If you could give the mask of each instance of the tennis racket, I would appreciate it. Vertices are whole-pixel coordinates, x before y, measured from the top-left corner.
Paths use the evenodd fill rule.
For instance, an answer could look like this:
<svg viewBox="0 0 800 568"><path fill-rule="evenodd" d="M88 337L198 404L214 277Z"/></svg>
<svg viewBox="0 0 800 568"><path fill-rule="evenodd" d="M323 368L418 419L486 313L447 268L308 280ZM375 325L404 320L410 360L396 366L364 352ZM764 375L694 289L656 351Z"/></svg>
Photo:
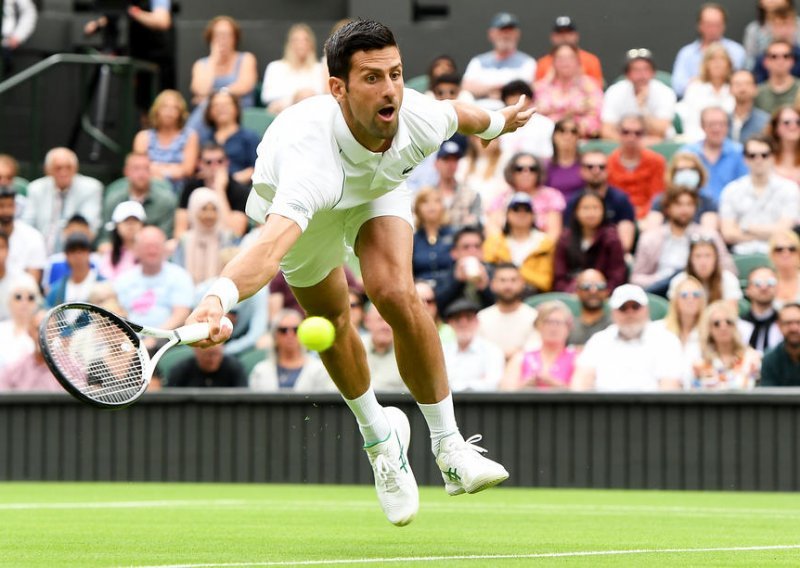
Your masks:
<svg viewBox="0 0 800 568"><path fill-rule="evenodd" d="M68 392L81 401L102 408L123 408L132 404L146 391L159 360L167 350L176 345L191 343L209 338L209 323L190 324L174 330L163 330L136 324L100 307L86 303L65 303L48 311L39 329L39 342L44 359L55 377ZM168 340L151 358L137 334ZM223 318L222 325L232 325L228 318Z"/></svg>

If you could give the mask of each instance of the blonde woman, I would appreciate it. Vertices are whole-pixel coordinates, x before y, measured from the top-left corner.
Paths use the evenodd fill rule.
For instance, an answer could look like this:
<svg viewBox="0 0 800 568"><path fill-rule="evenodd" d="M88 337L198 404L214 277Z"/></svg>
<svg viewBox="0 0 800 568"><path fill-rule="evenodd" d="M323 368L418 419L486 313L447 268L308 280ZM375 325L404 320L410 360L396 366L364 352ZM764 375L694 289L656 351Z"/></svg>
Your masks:
<svg viewBox="0 0 800 568"><path fill-rule="evenodd" d="M29 335L29 329L36 313L43 300L38 285L32 276L27 273L19 273L10 280L7 289L7 295L0 300L5 302L10 318L0 322L0 370L34 351L35 347L33 339Z"/></svg>
<svg viewBox="0 0 800 568"><path fill-rule="evenodd" d="M761 357L760 353L744 343L738 327L738 311L726 301L722 300L711 303L703 314L699 328L700 349L701 357L693 366L693 387L699 389L753 389L760 375Z"/></svg>
<svg viewBox="0 0 800 568"><path fill-rule="evenodd" d="M292 104L305 97L322 93L323 70L320 62L317 58L316 37L310 27L304 23L297 23L290 27L284 47L283 58L269 63L266 68L262 85L261 98L268 112L277 114Z"/></svg>
<svg viewBox="0 0 800 568"><path fill-rule="evenodd" d="M479 194L482 204L492 204L507 191L507 185L504 178L504 167L505 163L500 146L499 139L494 139L484 146L480 138L476 136L470 136L466 155L460 162L456 174L456 179L460 185L466 186Z"/></svg>
<svg viewBox="0 0 800 568"><path fill-rule="evenodd" d="M708 302L705 290L701 282L692 276L688 276L675 287L666 316L661 320L655 321L654 325L662 326L680 340L682 346L685 365L685 371L684 380L691 384L693 363L701 358L699 335L699 322Z"/></svg>
<svg viewBox="0 0 800 568"><path fill-rule="evenodd" d="M717 106L721 107L730 114L735 108L735 100L730 91L730 81L733 71L733 63L725 47L720 43L713 43L704 49L699 76L689 84L682 100L677 107L677 111L680 115L683 127L683 138L688 142L695 142L703 139L705 135L700 125L700 114L703 109L710 106Z"/></svg>
<svg viewBox="0 0 800 568"><path fill-rule="evenodd" d="M417 229L414 234L413 245L412 267L414 279L430 281L434 287L441 286L449 279L453 269L454 261L450 253L453 244L454 232L449 223L441 192L433 188L425 187L418 192L414 202L414 212Z"/></svg>
<svg viewBox="0 0 800 568"><path fill-rule="evenodd" d="M775 269L777 279L775 305L777 309L786 303L800 302L800 238L793 230L782 230L775 232L769 242L770 258Z"/></svg>

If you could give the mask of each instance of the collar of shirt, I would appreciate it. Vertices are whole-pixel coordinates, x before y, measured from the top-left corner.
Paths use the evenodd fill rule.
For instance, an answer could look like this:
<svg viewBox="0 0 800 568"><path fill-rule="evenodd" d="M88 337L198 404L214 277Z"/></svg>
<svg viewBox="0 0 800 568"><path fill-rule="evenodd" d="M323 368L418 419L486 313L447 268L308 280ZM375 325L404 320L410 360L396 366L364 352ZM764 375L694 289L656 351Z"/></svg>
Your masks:
<svg viewBox="0 0 800 568"><path fill-rule="evenodd" d="M341 112L337 112L335 118L333 132L337 143L342 151L350 162L358 164L381 154L373 152L366 148L355 139ZM402 119L402 115L399 115L398 122L398 129L394 137L390 148L386 152L398 152L410 144L411 140L407 127Z"/></svg>

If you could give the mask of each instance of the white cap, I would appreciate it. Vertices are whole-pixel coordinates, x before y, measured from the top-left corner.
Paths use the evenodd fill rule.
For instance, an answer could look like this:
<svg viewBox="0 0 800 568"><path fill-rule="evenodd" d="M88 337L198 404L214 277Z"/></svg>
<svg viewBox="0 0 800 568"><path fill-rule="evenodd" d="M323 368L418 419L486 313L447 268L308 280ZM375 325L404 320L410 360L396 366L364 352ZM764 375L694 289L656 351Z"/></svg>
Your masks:
<svg viewBox="0 0 800 568"><path fill-rule="evenodd" d="M610 297L609 304L612 309L618 309L626 303L629 302L635 302L642 306L647 306L649 302L646 292L640 286L629 284L623 284L615 289Z"/></svg>
<svg viewBox="0 0 800 568"><path fill-rule="evenodd" d="M143 222L146 220L146 214L142 204L136 201L124 201L116 206L112 214L112 222L117 224L131 217L136 218Z"/></svg>

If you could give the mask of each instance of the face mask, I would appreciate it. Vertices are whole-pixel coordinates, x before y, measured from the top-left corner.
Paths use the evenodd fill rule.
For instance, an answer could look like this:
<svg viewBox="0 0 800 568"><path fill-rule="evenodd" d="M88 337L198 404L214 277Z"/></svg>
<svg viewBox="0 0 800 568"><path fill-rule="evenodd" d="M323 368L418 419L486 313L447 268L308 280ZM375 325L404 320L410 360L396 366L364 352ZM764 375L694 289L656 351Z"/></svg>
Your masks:
<svg viewBox="0 0 800 568"><path fill-rule="evenodd" d="M693 169L682 169L675 172L672 180L674 185L683 187L687 187L691 189L697 189L700 182L700 175L698 171Z"/></svg>

